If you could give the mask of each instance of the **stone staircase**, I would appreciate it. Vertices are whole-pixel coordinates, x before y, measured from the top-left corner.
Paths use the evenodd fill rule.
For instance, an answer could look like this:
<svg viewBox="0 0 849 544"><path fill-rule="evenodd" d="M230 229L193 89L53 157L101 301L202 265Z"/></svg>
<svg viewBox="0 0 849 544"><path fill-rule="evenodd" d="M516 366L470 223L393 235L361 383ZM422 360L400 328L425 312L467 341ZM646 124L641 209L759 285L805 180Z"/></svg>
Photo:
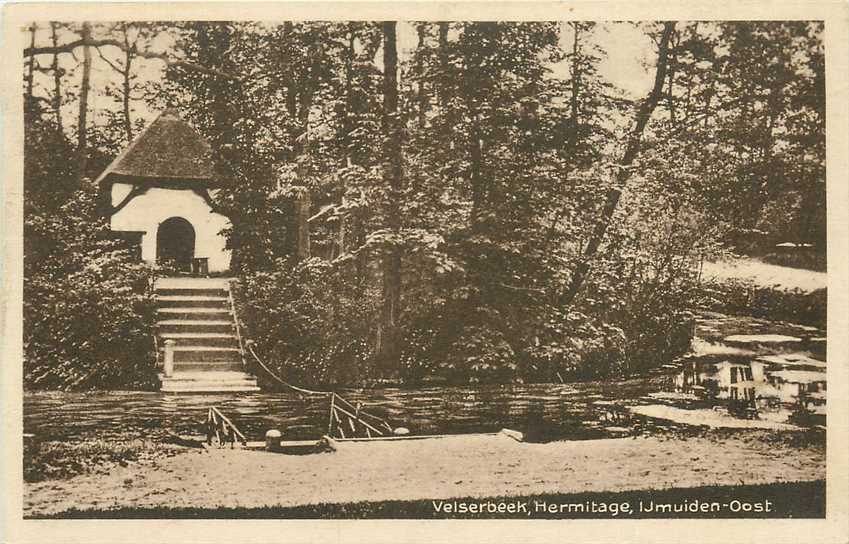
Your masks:
<svg viewBox="0 0 849 544"><path fill-rule="evenodd" d="M204 278L176 277L158 279L155 286L157 302L157 343L162 354L168 341L173 341L170 347L173 351L173 371L171 377L160 373L161 391L187 393L248 392L260 391L255 377L245 372L244 358L239 342L230 296L230 280L226 278Z"/></svg>

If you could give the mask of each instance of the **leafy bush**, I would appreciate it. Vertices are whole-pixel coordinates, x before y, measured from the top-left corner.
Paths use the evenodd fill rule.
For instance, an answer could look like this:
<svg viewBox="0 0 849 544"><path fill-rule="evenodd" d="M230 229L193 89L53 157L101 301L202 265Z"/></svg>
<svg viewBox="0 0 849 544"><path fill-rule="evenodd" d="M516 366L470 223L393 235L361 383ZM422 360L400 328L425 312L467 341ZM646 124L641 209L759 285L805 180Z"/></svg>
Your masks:
<svg viewBox="0 0 849 544"><path fill-rule="evenodd" d="M245 274L241 280L237 297L240 317L245 323L247 336L256 342L258 354L269 367L280 376L297 383L316 384L342 383L347 384L361 383L374 377L374 341L370 335L377 306L378 296L356 284L327 261L315 258L296 264L280 259L272 270Z"/></svg>
<svg viewBox="0 0 849 544"><path fill-rule="evenodd" d="M515 337L505 333L503 317L491 309L473 307L461 297L412 312L414 317L406 326L401 359L402 377L409 382L435 378L461 384L476 383L504 383L519 380L517 358L514 347ZM464 293L463 289L458 289L457 293Z"/></svg>
<svg viewBox="0 0 849 544"><path fill-rule="evenodd" d="M439 371L454 382L476 383L481 382L507 382L515 379L516 363L516 357L513 349L502 332L494 328L476 325L466 327L449 348L446 358L439 363Z"/></svg>
<svg viewBox="0 0 849 544"><path fill-rule="evenodd" d="M753 282L745 280L729 280L719 281L714 280L705 282L702 286L698 302L700 306L710 310L751 315L758 317L788 321L825 328L827 324L827 289L819 289L812 292L805 292L797 289L791 290L783 290L756 286Z"/></svg>
<svg viewBox="0 0 849 544"><path fill-rule="evenodd" d="M596 323L588 316L578 312L563 313L554 309L547 320L543 322L539 328L539 334L524 351L524 373L529 380L552 382L573 379L588 379L621 375L624 369L625 357L625 340L623 330L610 325Z"/></svg>
<svg viewBox="0 0 849 544"><path fill-rule="evenodd" d="M155 270L134 261L122 243L109 237L108 228L97 213L95 191L89 188L77 191L75 198L60 206L56 212L28 215L25 228L24 336L24 381L26 386L36 388L81 389L132 387L151 387L155 381L155 354L153 342L153 327L155 319L155 305L151 288Z"/></svg>

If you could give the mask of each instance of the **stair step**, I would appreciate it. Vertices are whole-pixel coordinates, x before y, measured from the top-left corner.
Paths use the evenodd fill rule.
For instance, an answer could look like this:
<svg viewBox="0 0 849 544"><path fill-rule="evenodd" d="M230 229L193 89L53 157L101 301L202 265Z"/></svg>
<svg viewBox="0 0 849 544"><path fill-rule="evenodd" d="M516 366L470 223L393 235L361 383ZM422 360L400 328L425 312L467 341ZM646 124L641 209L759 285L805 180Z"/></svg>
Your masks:
<svg viewBox="0 0 849 544"><path fill-rule="evenodd" d="M167 332L159 334L163 341L170 339L176 341L176 347L186 347L190 346L207 347L221 347L238 349L238 338L232 334L227 333L187 332L179 332L177 333Z"/></svg>
<svg viewBox="0 0 849 544"><path fill-rule="evenodd" d="M234 326L233 321L215 321L170 319L157 322L160 334L173 333L232 333Z"/></svg>
<svg viewBox="0 0 849 544"><path fill-rule="evenodd" d="M233 318L229 309L217 308L158 308L157 312L159 316L164 317L170 320L181 319L191 320L216 321L229 320Z"/></svg>
<svg viewBox="0 0 849 544"><path fill-rule="evenodd" d="M156 298L160 301L179 301L181 300L186 301L197 300L220 301L228 301L229 299L223 296L201 296L179 295L170 295L166 296L160 296Z"/></svg>
<svg viewBox="0 0 849 544"><path fill-rule="evenodd" d="M235 393L260 391L255 377L246 372L235 331L234 317L232 313L228 281L220 279L172 278L160 278L155 285L157 301L157 336L162 340L175 340L173 373L170 379L160 375L161 391L171 393Z"/></svg>
<svg viewBox="0 0 849 544"><path fill-rule="evenodd" d="M252 393L259 392L262 390L257 386L223 386L212 384L202 387L195 387L187 388L163 383L159 390L164 393L180 393L184 394L201 393L207 394L222 393Z"/></svg>
<svg viewBox="0 0 849 544"><path fill-rule="evenodd" d="M214 380L226 381L243 380L249 380L256 381L255 377L248 373L243 371L175 371L171 377L165 379L180 381L192 381L201 380L205 381Z"/></svg>
<svg viewBox="0 0 849 544"><path fill-rule="evenodd" d="M188 332L182 332L178 333L165 333L160 336L167 338L175 338L173 339L182 338L236 338L230 334L222 333L208 333L200 332L202 333Z"/></svg>
<svg viewBox="0 0 849 544"><path fill-rule="evenodd" d="M230 302L228 298L220 297L198 296L163 296L157 298L157 304L160 309L169 308L230 308Z"/></svg>
<svg viewBox="0 0 849 544"><path fill-rule="evenodd" d="M204 362L202 361L174 362L174 374L189 372L204 372L239 371L243 371L244 367L240 361L220 361Z"/></svg>
<svg viewBox="0 0 849 544"><path fill-rule="evenodd" d="M174 353L174 363L191 362L212 362L240 360L241 354L237 347L220 347L204 345L196 346L177 345L173 347Z"/></svg>
<svg viewBox="0 0 849 544"><path fill-rule="evenodd" d="M175 319L161 320L157 324L161 326L170 325L192 326L196 325L211 326L225 325L229 326L232 325L232 321L228 320L213 321L205 320L176 319Z"/></svg>
<svg viewBox="0 0 849 544"><path fill-rule="evenodd" d="M160 378L164 382L166 381L173 384L179 384L185 387L190 387L200 385L207 385L213 383L221 385L238 386L257 386L257 380L244 373L244 377L233 379L205 378L197 378L187 379L179 374L175 374L168 378ZM205 375L218 374L223 374L219 372L202 372L197 374ZM228 372L228 374L238 374L234 372Z"/></svg>
<svg viewBox="0 0 849 544"><path fill-rule="evenodd" d="M180 378L176 375L169 378L164 378L161 380L163 383L178 384L183 387L188 388L202 386L207 386L211 384L215 384L221 386L252 386L257 387L257 380L252 378L247 378L231 380L207 379L193 379L189 380Z"/></svg>
<svg viewBox="0 0 849 544"><path fill-rule="evenodd" d="M170 378L160 377L161 386L159 390L163 392L182 393L217 393L256 392L260 391L255 379L233 380L186 380L174 377Z"/></svg>
<svg viewBox="0 0 849 544"><path fill-rule="evenodd" d="M218 288L156 288L155 292L157 296L161 297L170 296L201 296L208 297L227 298L229 293L228 289Z"/></svg>
<svg viewBox="0 0 849 544"><path fill-rule="evenodd" d="M215 393L258 393L262 390L257 386L224 386L210 385L207 387L197 387L187 388L165 384L158 389L164 393L183 393L187 394L194 393L204 393L208 394Z"/></svg>
<svg viewBox="0 0 849 544"><path fill-rule="evenodd" d="M155 286L156 289L165 288L226 288L237 278L229 277L203 278L199 277L173 276L171 277L161 277L156 279Z"/></svg>
<svg viewBox="0 0 849 544"><path fill-rule="evenodd" d="M251 379L237 380L183 380L171 378L165 378L160 381L163 385L167 384L173 386L179 386L186 389L192 389L201 387L206 388L211 386L222 387L258 387L256 380Z"/></svg>

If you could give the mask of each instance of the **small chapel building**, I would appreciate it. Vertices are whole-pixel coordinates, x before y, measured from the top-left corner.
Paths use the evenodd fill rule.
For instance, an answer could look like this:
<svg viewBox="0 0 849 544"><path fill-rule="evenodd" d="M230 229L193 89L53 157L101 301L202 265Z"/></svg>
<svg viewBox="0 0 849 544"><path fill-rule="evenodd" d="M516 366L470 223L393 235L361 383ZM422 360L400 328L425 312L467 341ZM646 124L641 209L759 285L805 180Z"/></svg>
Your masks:
<svg viewBox="0 0 849 544"><path fill-rule="evenodd" d="M221 185L215 174L210 145L200 133L179 117L176 111L169 109L164 112L133 140L124 151L113 160L96 181L108 200L110 229L136 246L142 260L151 263L168 264L183 272L206 273L224 272L229 269L231 255L221 231L231 226L228 218L216 210L213 197Z"/></svg>

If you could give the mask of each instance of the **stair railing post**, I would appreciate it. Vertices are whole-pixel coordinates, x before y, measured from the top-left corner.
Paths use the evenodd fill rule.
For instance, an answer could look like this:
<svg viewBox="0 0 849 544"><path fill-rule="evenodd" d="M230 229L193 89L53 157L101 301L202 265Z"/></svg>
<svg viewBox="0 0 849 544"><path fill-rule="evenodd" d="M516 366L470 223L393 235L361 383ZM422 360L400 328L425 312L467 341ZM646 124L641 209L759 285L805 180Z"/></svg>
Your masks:
<svg viewBox="0 0 849 544"><path fill-rule="evenodd" d="M164 368L163 372L165 377L169 378L173 376L174 356L174 348L176 341L172 339L169 339L164 342Z"/></svg>

